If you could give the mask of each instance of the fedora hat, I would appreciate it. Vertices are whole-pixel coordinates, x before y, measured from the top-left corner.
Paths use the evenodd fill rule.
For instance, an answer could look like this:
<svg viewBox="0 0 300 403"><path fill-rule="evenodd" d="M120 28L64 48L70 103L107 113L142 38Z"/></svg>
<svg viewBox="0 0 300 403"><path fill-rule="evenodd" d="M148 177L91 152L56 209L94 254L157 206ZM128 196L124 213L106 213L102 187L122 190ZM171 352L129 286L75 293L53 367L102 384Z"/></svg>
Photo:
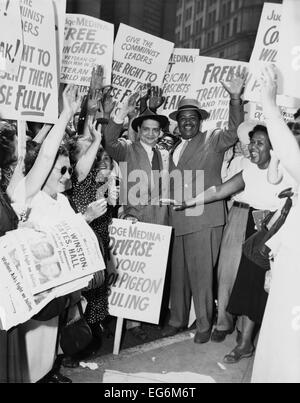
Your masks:
<svg viewBox="0 0 300 403"><path fill-rule="evenodd" d="M247 145L250 143L250 139L249 134L257 125L266 126L265 122L257 120L246 120L240 124L237 130L238 137L240 142L243 144Z"/></svg>
<svg viewBox="0 0 300 403"><path fill-rule="evenodd" d="M162 129L166 128L169 124L169 120L166 116L160 115L157 114L153 112L148 108L143 112L143 113L133 120L132 124L132 128L137 132L143 121L149 119L154 120L159 122Z"/></svg>
<svg viewBox="0 0 300 403"><path fill-rule="evenodd" d="M184 99L179 102L177 111L173 112L169 115L170 119L177 121L178 114L182 111L186 111L186 110L190 111L194 111L198 112L199 115L202 120L209 118L210 114L205 110L200 108L200 105L198 101L194 99Z"/></svg>

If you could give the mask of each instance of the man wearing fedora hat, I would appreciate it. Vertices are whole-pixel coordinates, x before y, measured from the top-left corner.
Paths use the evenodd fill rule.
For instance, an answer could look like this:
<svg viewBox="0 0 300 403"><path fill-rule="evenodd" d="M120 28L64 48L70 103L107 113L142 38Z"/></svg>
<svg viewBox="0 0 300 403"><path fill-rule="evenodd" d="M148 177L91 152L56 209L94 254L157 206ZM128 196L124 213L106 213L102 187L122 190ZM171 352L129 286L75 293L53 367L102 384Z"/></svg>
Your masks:
<svg viewBox="0 0 300 403"><path fill-rule="evenodd" d="M105 148L108 153L115 161L126 163L120 166L122 175L123 182L126 183L126 187L121 187L121 198L127 202L123 206L124 212L122 218L163 225L168 223L168 211L167 207L160 208L159 203L159 198L156 200L151 200L152 195L158 196L154 188L158 189L158 178L153 171L157 171L156 173L163 169L163 165L161 155L156 146L158 140L162 129L169 125L168 117L158 115L147 108L136 118L132 122L132 128L138 133L138 137L137 141L132 142L119 137L122 130L124 121L128 114L135 110L137 101L138 94L134 94L123 103L113 119L111 119L104 133ZM144 179L139 189L139 201L136 205L136 199L130 197L131 190L138 182L130 182L127 180L132 171L138 171L144 175Z"/></svg>
<svg viewBox="0 0 300 403"><path fill-rule="evenodd" d="M162 156L156 145L162 130L169 126L169 121L166 116L158 115L147 107L147 102L145 110L143 106L140 115L132 121L131 126L137 134L137 140L132 141L119 138L122 130L124 121L127 116L135 111L137 103L138 94L134 94L125 101L117 112L114 118L110 120L104 134L105 143L104 146L109 155L116 161L120 163L120 169L122 177L120 192L120 199L123 209L120 218L127 219L134 222L139 221L153 224L166 225L169 223L169 214L167 206L160 206L159 199L159 195L161 182L159 176L160 172L164 167ZM145 341L147 340L147 335L139 323L136 323L137 327L133 328L135 336ZM139 173L138 178L133 182L130 181L130 176L135 172ZM138 204L136 199L131 197L131 193L135 194L139 193ZM139 191L135 191L138 185Z"/></svg>
<svg viewBox="0 0 300 403"><path fill-rule="evenodd" d="M163 336L168 337L187 327L192 296L195 308L197 331L193 340L197 343L205 343L210 339L213 311L213 269L217 261L225 219L225 209L223 201L207 205L201 215L197 209L190 213L172 210L171 215L171 223L175 230L175 237L172 254L171 291L171 314L169 324L163 331ZM183 180L179 189L176 182L170 196L181 194L181 200L184 200L186 195L197 191L196 187L197 171L204 171L204 190L221 182L221 170L225 152L237 142L237 128L244 119L243 106L240 98L244 87L245 78L237 75L229 82L222 84L230 96L229 129L224 131L217 131L210 136L201 132L201 122L209 117L209 113L201 108L196 99L183 99L178 106L178 110L170 114L170 118L177 121L182 141L175 149L170 158L170 175L177 170L181 172ZM192 171L192 177L191 181L185 180L184 171Z"/></svg>

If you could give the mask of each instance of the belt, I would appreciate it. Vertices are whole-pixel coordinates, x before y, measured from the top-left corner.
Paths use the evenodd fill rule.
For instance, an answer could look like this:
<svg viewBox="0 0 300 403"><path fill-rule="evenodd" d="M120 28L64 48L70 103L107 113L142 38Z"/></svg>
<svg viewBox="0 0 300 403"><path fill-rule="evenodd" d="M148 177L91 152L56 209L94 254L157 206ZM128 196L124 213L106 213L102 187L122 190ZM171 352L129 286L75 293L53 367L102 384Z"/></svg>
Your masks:
<svg viewBox="0 0 300 403"><path fill-rule="evenodd" d="M246 204L246 203L234 201L233 206L246 209L248 210L250 207L250 205Z"/></svg>

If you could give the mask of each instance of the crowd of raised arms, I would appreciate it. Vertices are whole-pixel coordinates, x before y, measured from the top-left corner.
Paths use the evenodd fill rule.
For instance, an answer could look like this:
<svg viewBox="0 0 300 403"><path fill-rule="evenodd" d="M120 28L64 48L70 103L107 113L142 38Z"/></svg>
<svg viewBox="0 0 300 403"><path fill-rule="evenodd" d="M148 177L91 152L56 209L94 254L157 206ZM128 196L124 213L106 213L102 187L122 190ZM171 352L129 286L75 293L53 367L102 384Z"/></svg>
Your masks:
<svg viewBox="0 0 300 403"><path fill-rule="evenodd" d="M300 340L294 308L299 306L300 254L298 245L300 214L298 191L300 183L300 113L295 113L295 120L286 124L276 103L277 72L274 66L270 65L263 69L261 80L261 98L265 122L245 120L242 96L246 78L238 74L222 84L230 99L228 129L202 132L202 124L210 116L195 99L183 99L169 118L157 113L165 98L162 89L146 84L117 107L111 94L112 88L103 85L103 69L100 65L93 69L89 92L83 99L75 85L67 85L62 94L60 115L55 125L26 122L25 151L19 155L20 145L16 121L0 120L0 183L1 211L0 238L10 231L23 228L38 228L42 216L50 221L61 217L72 220L79 212L95 234L105 265L111 258L109 227L114 218L129 220L134 226L139 222L171 226L173 231L160 322L162 337L170 337L188 328L192 299L195 312L195 343L202 344L209 342L222 343L230 333L236 332L236 346L223 359L226 364L234 364L256 353L252 382L277 381L300 381ZM84 317L96 339L101 337L108 315L108 285L106 269L95 272L87 287L57 298L33 318L7 331L0 331L0 382L38 382L66 383L71 381L59 372L60 365L73 368L79 365L78 357L66 353L58 360L60 338L66 324L62 319L80 301L84 308ZM61 275L57 266L48 262L40 268L41 284ZM131 197L136 184L128 179L135 169L144 172L149 184L140 187L135 198ZM134 337L148 341L147 331L142 322L126 322ZM35 251L37 259L48 259L55 251L47 249L41 240ZM184 171L203 171L204 179L202 189L198 189L196 175L187 181ZM171 176L181 172L181 181L164 182L162 171ZM217 295L213 294L213 269L217 267ZM224 155L230 149L234 151L231 160L224 162ZM130 245L142 256L141 245ZM260 330L256 349L254 341ZM192 189L187 198L186 188Z"/></svg>

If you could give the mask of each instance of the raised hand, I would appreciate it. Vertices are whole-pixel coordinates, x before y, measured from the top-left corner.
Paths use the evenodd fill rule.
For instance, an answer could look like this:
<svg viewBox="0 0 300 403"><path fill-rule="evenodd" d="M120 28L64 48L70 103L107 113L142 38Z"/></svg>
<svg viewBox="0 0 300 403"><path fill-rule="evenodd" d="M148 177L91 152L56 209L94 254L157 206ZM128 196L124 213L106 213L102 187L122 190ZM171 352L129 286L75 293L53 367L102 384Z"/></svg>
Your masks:
<svg viewBox="0 0 300 403"><path fill-rule="evenodd" d="M106 92L103 96L101 104L101 109L103 113L103 117L105 117L109 118L115 107L116 103L113 99L109 92Z"/></svg>
<svg viewBox="0 0 300 403"><path fill-rule="evenodd" d="M239 75L240 74L236 74L230 81L225 82L224 80L220 80L220 82L224 88L229 94L232 100L233 99L240 99L244 89L246 78L247 77L243 74Z"/></svg>
<svg viewBox="0 0 300 403"><path fill-rule="evenodd" d="M71 84L69 84L65 89L63 93L63 112L67 114L69 118L70 120L76 112L79 111L82 100L82 97L78 95L78 86Z"/></svg>
<svg viewBox="0 0 300 403"><path fill-rule="evenodd" d="M162 106L165 100L165 97L163 97L163 90L157 86L156 86L151 87L151 88L149 100L149 107L151 111L156 113L157 109L161 106Z"/></svg>
<svg viewBox="0 0 300 403"><path fill-rule="evenodd" d="M139 111L141 115L147 108L147 103L149 99L151 88L151 84L149 83L147 84L145 84L140 88L139 93L139 98L137 104L139 107Z"/></svg>
<svg viewBox="0 0 300 403"><path fill-rule="evenodd" d="M136 111L137 100L138 99L139 95L138 93L134 93L118 108L116 115L119 118L117 119L123 120L130 114Z"/></svg>
<svg viewBox="0 0 300 403"><path fill-rule="evenodd" d="M276 101L277 92L278 88L277 85L278 71L274 65L265 65L262 71L261 82L261 96L263 107L264 112L268 112L271 109L277 108Z"/></svg>
<svg viewBox="0 0 300 403"><path fill-rule="evenodd" d="M87 114L90 115L95 115L98 110L99 110L101 101L102 99L102 94L101 90L97 89L93 90L90 90L88 94L87 103Z"/></svg>
<svg viewBox="0 0 300 403"><path fill-rule="evenodd" d="M103 66L99 65L96 66L98 67L94 67L92 71L92 74L90 84L90 89L93 90L102 90L104 77L103 78L104 73Z"/></svg>
<svg viewBox="0 0 300 403"><path fill-rule="evenodd" d="M93 118L94 117L90 116L88 118L88 127L91 135L94 139L99 141L100 144L102 140L101 125L98 125L98 130L96 129L97 123L97 121L94 121L93 123Z"/></svg>

